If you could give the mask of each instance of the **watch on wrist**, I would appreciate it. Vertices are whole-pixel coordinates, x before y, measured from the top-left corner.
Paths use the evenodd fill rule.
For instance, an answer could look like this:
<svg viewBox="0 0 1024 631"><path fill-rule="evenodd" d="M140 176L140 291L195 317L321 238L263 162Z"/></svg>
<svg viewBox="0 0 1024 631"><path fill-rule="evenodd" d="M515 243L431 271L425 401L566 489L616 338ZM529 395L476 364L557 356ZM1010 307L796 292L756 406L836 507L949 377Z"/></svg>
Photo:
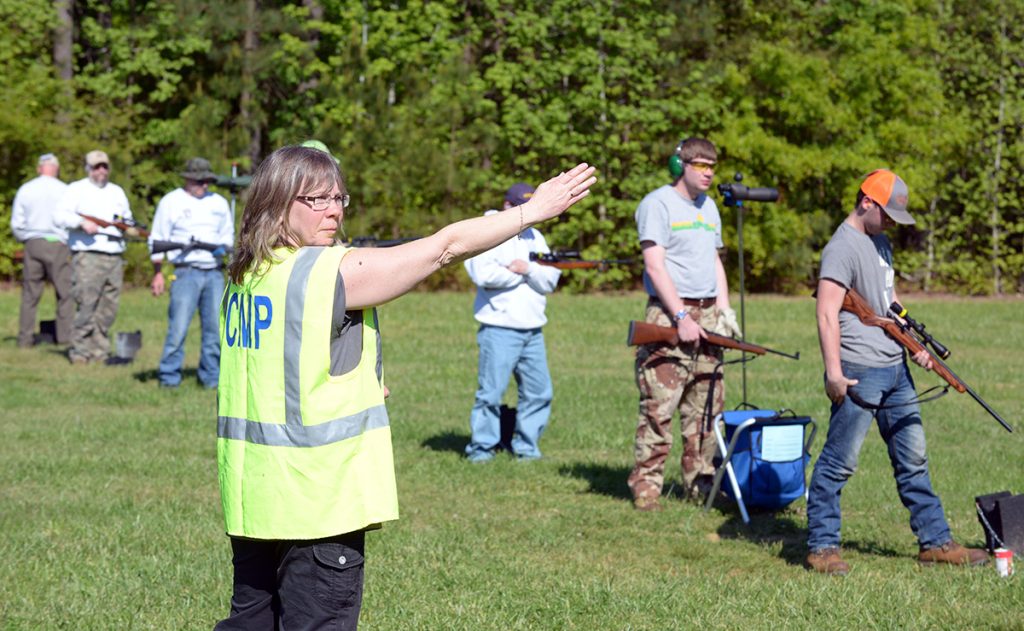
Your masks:
<svg viewBox="0 0 1024 631"><path fill-rule="evenodd" d="M673 317L674 323L677 324L683 320L689 315L688 312L681 308Z"/></svg>

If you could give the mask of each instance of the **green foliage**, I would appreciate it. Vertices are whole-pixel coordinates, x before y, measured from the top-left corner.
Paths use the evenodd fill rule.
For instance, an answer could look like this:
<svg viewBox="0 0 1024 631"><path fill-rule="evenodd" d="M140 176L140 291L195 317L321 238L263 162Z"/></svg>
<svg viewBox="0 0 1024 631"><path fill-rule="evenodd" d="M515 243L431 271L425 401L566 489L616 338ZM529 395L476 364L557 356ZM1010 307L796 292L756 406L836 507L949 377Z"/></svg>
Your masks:
<svg viewBox="0 0 1024 631"><path fill-rule="evenodd" d="M256 0L156 2L89 0L74 3L73 79L61 81L49 58L57 15L52 2L0 0L0 147L0 201L8 203L39 153L55 150L65 162L64 178L77 179L83 152L102 146L115 163L112 179L126 188L136 213L145 220L159 197L180 183L179 167L189 156L205 155L222 174L237 162L244 174L275 147L317 136L338 153L354 199L344 226L348 236L418 236L499 205L504 189L517 180L538 183L579 160L597 164L601 181L588 200L544 229L554 246L580 250L593 259L638 256L633 213L643 195L667 181L664 161L681 136L706 135L720 147L719 183L743 172L745 185L779 187L780 202L745 206L743 242L746 286L755 291L801 292L814 283L819 250L851 207L858 182L872 168L891 167L909 183L917 227L896 232L898 268L906 282L924 289L1008 294L1024 287L1024 30L1024 4L1007 0L955 3L914 0L763 1L691 0L507 1ZM640 265L567 276L569 290L634 287ZM723 208L728 275L737 281L737 216ZM464 284L465 276L450 272L430 284ZM10 258L0 257L0 277L16 274ZM18 246L0 233L0 253L10 254Z"/></svg>

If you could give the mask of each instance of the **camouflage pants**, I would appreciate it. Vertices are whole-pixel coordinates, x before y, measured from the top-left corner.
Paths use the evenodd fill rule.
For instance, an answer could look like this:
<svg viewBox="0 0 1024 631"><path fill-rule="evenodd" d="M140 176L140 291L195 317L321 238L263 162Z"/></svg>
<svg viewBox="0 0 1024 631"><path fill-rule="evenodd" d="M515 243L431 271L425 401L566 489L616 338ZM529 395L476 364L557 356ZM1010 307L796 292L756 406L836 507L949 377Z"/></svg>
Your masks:
<svg viewBox="0 0 1024 631"><path fill-rule="evenodd" d="M102 361L110 354L109 331L116 317L123 277L123 260L121 256L89 252L75 252L72 256L72 292L77 308L73 326L69 358L73 360Z"/></svg>
<svg viewBox="0 0 1024 631"><path fill-rule="evenodd" d="M704 344L672 345L658 343L638 346L636 361L636 381L640 395L638 419L634 445L635 465L627 481L634 498L658 498L662 492L665 464L672 445L671 419L678 409L683 442L682 469L684 492L688 497L696 497L699 482L706 484L707 477L714 474L713 460L718 449L709 423L724 407L725 391L721 372L715 370L722 358L721 350ZM709 330L714 328L719 312L717 305L705 308L686 307L690 317ZM672 327L672 321L658 302L652 300L647 307L646 322ZM713 386L713 391L709 409L708 393Z"/></svg>

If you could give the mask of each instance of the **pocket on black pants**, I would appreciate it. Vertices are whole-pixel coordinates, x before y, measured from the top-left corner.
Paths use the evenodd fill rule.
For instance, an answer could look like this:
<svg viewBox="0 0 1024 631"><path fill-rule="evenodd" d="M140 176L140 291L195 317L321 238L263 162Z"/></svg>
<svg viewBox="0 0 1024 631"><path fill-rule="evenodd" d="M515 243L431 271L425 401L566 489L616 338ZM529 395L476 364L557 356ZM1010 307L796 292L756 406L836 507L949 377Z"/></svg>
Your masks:
<svg viewBox="0 0 1024 631"><path fill-rule="evenodd" d="M364 567L364 558L361 551L343 543L334 541L314 544L313 551L316 564L316 573L314 589L314 596L324 607L343 609L360 603L363 583Z"/></svg>

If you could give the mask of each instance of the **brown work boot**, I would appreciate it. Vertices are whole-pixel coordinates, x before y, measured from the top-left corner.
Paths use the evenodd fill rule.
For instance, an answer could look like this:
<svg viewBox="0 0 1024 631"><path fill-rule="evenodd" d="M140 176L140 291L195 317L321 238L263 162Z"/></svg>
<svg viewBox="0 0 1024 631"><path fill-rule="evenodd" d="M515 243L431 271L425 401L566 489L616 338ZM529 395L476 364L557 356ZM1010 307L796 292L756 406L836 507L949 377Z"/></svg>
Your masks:
<svg viewBox="0 0 1024 631"><path fill-rule="evenodd" d="M806 567L820 573L837 576L845 576L849 571L849 566L841 558L839 548L835 547L830 547L810 552L806 560Z"/></svg>
<svg viewBox="0 0 1024 631"><path fill-rule="evenodd" d="M931 548L920 551L918 560L921 565L932 565L938 563L945 563L955 565L963 565L974 566L983 565L988 562L988 555L985 550L974 548L967 548L951 539L941 546Z"/></svg>
<svg viewBox="0 0 1024 631"><path fill-rule="evenodd" d="M704 504L713 486L713 475L699 475L690 486L683 488L684 499L695 504L700 505Z"/></svg>
<svg viewBox="0 0 1024 631"><path fill-rule="evenodd" d="M644 512L660 512L663 508L658 497L651 497L641 496L634 499L633 504L636 510Z"/></svg>

